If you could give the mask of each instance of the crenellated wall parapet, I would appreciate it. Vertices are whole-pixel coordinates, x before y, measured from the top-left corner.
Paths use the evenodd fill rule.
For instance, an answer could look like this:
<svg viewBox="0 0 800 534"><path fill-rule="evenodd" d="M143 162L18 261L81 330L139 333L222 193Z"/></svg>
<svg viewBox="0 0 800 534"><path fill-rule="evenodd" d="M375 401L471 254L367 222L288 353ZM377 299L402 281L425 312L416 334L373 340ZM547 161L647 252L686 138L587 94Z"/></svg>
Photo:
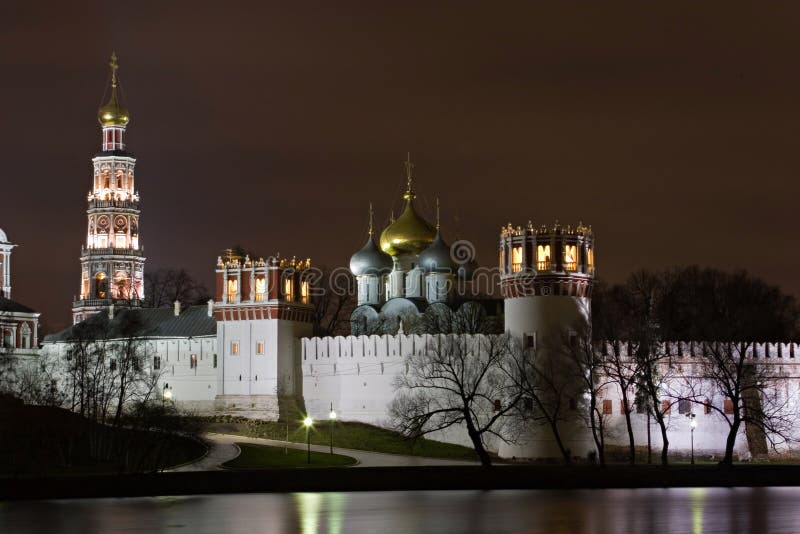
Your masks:
<svg viewBox="0 0 800 534"><path fill-rule="evenodd" d="M405 357L415 353L420 354L437 341L446 339L448 335L442 334L407 335L403 334L391 335L378 335L344 336L302 338L302 364L312 364L316 361L340 360L375 359L401 360ZM476 346L483 341L495 336L488 336L481 334L456 334L469 346Z"/></svg>
<svg viewBox="0 0 800 534"><path fill-rule="evenodd" d="M656 349L659 355L668 356L675 359L700 360L706 357L729 351L735 357L743 350L745 359L761 360L765 363L784 364L800 364L800 343L768 342L678 341L670 341L657 344ZM633 357L637 349L635 343L627 341L605 341L600 343L601 354L618 354L622 357L627 358Z"/></svg>

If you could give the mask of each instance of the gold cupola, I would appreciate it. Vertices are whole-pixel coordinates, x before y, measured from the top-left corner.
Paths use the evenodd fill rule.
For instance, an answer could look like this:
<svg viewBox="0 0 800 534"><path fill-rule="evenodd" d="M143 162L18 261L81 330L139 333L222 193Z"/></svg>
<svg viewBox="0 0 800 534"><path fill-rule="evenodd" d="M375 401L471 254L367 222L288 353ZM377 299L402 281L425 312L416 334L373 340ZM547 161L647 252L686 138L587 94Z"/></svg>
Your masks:
<svg viewBox="0 0 800 534"><path fill-rule="evenodd" d="M392 256L417 255L432 244L436 235L436 229L418 214L414 206L415 195L413 189L413 165L410 161L410 154L408 159L405 163L407 182L406 192L403 196L406 202L403 212L382 231L380 238L380 245L382 250Z"/></svg>
<svg viewBox="0 0 800 534"><path fill-rule="evenodd" d="M117 71L119 67L117 61L116 53L112 53L110 64L111 70L111 93L108 102L98 109L98 121L104 127L125 127L128 123L130 119L128 111L120 104L117 93Z"/></svg>

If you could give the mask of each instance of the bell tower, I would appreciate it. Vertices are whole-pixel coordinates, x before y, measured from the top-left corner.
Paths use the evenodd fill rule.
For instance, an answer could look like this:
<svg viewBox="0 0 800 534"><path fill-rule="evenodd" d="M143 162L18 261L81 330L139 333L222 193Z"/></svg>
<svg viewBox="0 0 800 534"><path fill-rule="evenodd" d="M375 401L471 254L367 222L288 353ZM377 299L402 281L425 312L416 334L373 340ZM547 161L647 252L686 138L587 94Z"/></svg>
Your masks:
<svg viewBox="0 0 800 534"><path fill-rule="evenodd" d="M110 94L108 100L98 111L98 120L101 126L101 149L92 160L93 166L93 180L88 196L86 241L81 248L81 280L79 298L73 302L73 322L77 323L94 314L112 306L140 307L144 296L143 272L145 259L139 233L139 195L135 188L134 176L135 156L126 151L125 134L129 119L128 111L121 103L119 81L117 73L119 67L116 55L112 54L110 64Z"/></svg>

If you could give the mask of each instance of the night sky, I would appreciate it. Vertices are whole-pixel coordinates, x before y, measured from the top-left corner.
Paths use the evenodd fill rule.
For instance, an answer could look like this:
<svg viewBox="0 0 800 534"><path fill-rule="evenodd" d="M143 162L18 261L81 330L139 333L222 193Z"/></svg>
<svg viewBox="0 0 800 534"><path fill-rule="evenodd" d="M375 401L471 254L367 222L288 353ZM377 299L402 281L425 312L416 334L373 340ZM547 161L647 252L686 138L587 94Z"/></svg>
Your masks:
<svg viewBox="0 0 800 534"><path fill-rule="evenodd" d="M116 49L125 101L131 113L127 148L138 157L136 179L142 200L141 237L147 258L146 268L185 267L211 289L215 259L222 249L237 243L266 254L310 256L317 265L342 266L365 241L368 201L374 200L378 224L385 225L391 208L400 209L405 154L409 150L416 165L420 207L432 220L434 199L440 195L445 239L466 238L476 243L481 265L495 265L499 226L505 223L590 223L596 232L598 272L605 279L618 282L634 269L690 264L746 269L799 295L800 254L795 246L800 108L800 2L768 2L741 8L730 2L635 2L565 2L468 4L464 2L253 2L249 6L228 2L3 2L0 11L0 226L14 243L12 298L40 311L49 329L66 326L80 279L78 255L84 239L92 156L99 150L100 129L95 116L108 78L108 55Z"/></svg>

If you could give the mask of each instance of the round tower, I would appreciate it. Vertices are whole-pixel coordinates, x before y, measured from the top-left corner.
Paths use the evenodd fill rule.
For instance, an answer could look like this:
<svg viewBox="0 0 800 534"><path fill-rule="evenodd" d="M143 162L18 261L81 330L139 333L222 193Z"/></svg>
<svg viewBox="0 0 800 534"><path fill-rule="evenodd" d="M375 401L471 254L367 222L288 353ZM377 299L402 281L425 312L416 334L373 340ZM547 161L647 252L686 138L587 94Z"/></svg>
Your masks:
<svg viewBox="0 0 800 534"><path fill-rule="evenodd" d="M94 314L115 305L127 307L139 307L144 297L143 271L145 259L139 232L139 195L134 186L135 156L126 151L125 134L130 118L118 95L117 58L113 53L110 64L111 70L111 83L109 100L98 111L98 121L102 129L101 150L92 160L94 172L92 186L88 195L87 224L86 242L81 249L81 281L79 297L73 304L73 322L77 323Z"/></svg>
<svg viewBox="0 0 800 534"><path fill-rule="evenodd" d="M591 294L595 275L594 238L591 228L579 223L577 227L555 225L535 227L530 221L526 227L509 225L501 229L500 244L500 288L504 300L505 330L515 338L520 350L537 363L537 370L550 385L539 390L549 406L558 410L560 435L572 455L584 457L595 448L587 420L586 395L580 362L585 358L584 352L591 343ZM522 439L517 445L501 447L500 455L533 458L559 458L561 454L552 431L546 425L527 423ZM524 403L534 412L536 405L529 400ZM542 420L533 413L531 421Z"/></svg>

